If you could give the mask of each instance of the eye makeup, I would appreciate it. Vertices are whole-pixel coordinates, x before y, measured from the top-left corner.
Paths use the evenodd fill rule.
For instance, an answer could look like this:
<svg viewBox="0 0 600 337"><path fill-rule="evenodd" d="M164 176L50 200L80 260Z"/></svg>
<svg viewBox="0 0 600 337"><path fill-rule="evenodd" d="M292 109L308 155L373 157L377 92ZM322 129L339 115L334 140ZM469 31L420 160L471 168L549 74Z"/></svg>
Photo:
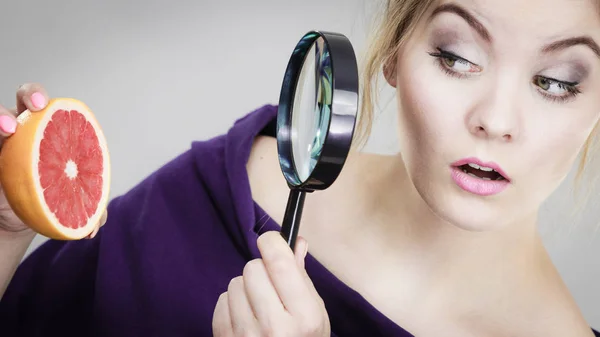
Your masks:
<svg viewBox="0 0 600 337"><path fill-rule="evenodd" d="M479 44L474 39L472 32L470 32L468 27L461 28L456 24L449 24L444 26L438 25L435 26L429 31L428 44L429 51L434 51L443 53L447 53L454 57L465 60L477 65L482 65L484 59L482 56Z"/></svg>
<svg viewBox="0 0 600 337"><path fill-rule="evenodd" d="M589 66L580 60L578 59L572 58L570 59L559 60L558 62L554 61L557 65L549 67L538 72L544 75L551 77L558 78L565 82L580 83L584 81L588 78L590 71Z"/></svg>
<svg viewBox="0 0 600 337"><path fill-rule="evenodd" d="M542 58L541 63L549 63L539 71L532 77L532 83L540 94L553 102L560 103L565 103L570 101L583 92L582 84L589 78L590 72L590 68L588 64L576 55L572 55L568 57L552 58Z"/></svg>
<svg viewBox="0 0 600 337"><path fill-rule="evenodd" d="M479 54L478 45L474 40L466 38L470 35L454 28L443 27L434 27L430 32L428 54L435 58L435 65L447 76L460 79L468 79L480 75L485 66L477 61L487 59ZM577 57L571 56L570 58L552 59L544 57L540 58L538 71L532 74L530 83L543 98L554 103L566 103L582 93L581 84L590 74L589 66L584 61ZM548 61L548 67L541 66Z"/></svg>
<svg viewBox="0 0 600 337"><path fill-rule="evenodd" d="M431 52L428 54L436 59L436 64L447 74L454 77L461 78L466 78L481 71L481 67L476 64L453 53L444 50L440 48L437 48L437 52ZM455 68L456 65L459 68Z"/></svg>

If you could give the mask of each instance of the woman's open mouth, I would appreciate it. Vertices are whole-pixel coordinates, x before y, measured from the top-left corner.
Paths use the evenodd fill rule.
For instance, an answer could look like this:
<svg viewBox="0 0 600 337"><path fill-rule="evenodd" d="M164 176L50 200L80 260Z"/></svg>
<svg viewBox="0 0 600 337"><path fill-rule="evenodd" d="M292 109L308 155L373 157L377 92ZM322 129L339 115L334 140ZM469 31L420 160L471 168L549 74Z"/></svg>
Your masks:
<svg viewBox="0 0 600 337"><path fill-rule="evenodd" d="M470 164L465 164L458 167L465 173L471 176L485 180L506 180L502 175L493 169L488 167L478 165L473 163L468 163Z"/></svg>
<svg viewBox="0 0 600 337"><path fill-rule="evenodd" d="M476 158L466 158L451 165L451 175L456 184L462 189L468 192L481 196L488 196L497 194L501 192L509 186L510 180L500 167L494 163L485 163Z"/></svg>

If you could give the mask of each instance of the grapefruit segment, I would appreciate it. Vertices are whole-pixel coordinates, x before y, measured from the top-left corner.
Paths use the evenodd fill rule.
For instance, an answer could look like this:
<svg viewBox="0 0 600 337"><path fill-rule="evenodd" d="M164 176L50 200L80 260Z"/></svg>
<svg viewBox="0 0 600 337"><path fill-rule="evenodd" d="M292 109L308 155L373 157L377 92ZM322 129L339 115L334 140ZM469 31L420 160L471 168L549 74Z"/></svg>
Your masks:
<svg viewBox="0 0 600 337"><path fill-rule="evenodd" d="M100 127L91 110L81 101L68 98L57 98L50 101L44 110L37 112L24 111L17 119L18 123L17 131L6 139L0 152L0 181L8 202L15 213L22 221L36 232L53 239L72 240L84 238L94 231L107 207L110 182L110 163L106 140Z"/></svg>

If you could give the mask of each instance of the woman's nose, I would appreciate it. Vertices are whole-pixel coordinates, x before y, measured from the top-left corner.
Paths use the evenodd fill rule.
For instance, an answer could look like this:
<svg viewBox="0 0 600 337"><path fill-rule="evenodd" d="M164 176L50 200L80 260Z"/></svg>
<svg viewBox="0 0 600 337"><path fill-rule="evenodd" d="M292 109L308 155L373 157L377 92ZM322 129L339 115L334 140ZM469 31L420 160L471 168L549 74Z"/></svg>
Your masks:
<svg viewBox="0 0 600 337"><path fill-rule="evenodd" d="M483 138L489 140L495 140L505 142L514 142L520 133L520 107L518 93L513 82L512 86L507 83L503 85L497 83L494 87L489 90L487 94L483 95L477 104L471 110L468 114L466 120L467 127L470 133L479 138Z"/></svg>

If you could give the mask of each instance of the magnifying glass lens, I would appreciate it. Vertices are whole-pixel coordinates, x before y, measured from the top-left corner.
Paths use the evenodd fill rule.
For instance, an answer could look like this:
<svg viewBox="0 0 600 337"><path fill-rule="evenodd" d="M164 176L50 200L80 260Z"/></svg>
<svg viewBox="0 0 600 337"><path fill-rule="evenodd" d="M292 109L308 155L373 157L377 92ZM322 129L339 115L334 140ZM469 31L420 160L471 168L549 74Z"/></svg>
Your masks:
<svg viewBox="0 0 600 337"><path fill-rule="evenodd" d="M310 31L304 35L295 47L287 66L280 94L277 119L277 145L280 167L290 190L281 228L281 234L293 251L299 230L305 197L308 193L326 189L335 181L342 169L351 147L358 108L358 94L359 82L356 58L351 43L344 35L331 32Z"/></svg>
<svg viewBox="0 0 600 337"><path fill-rule="evenodd" d="M306 181L314 169L320 157L331 118L332 89L332 74L330 54L323 38L317 38L307 54L299 76L292 108L291 141L294 165L296 173L300 181Z"/></svg>

